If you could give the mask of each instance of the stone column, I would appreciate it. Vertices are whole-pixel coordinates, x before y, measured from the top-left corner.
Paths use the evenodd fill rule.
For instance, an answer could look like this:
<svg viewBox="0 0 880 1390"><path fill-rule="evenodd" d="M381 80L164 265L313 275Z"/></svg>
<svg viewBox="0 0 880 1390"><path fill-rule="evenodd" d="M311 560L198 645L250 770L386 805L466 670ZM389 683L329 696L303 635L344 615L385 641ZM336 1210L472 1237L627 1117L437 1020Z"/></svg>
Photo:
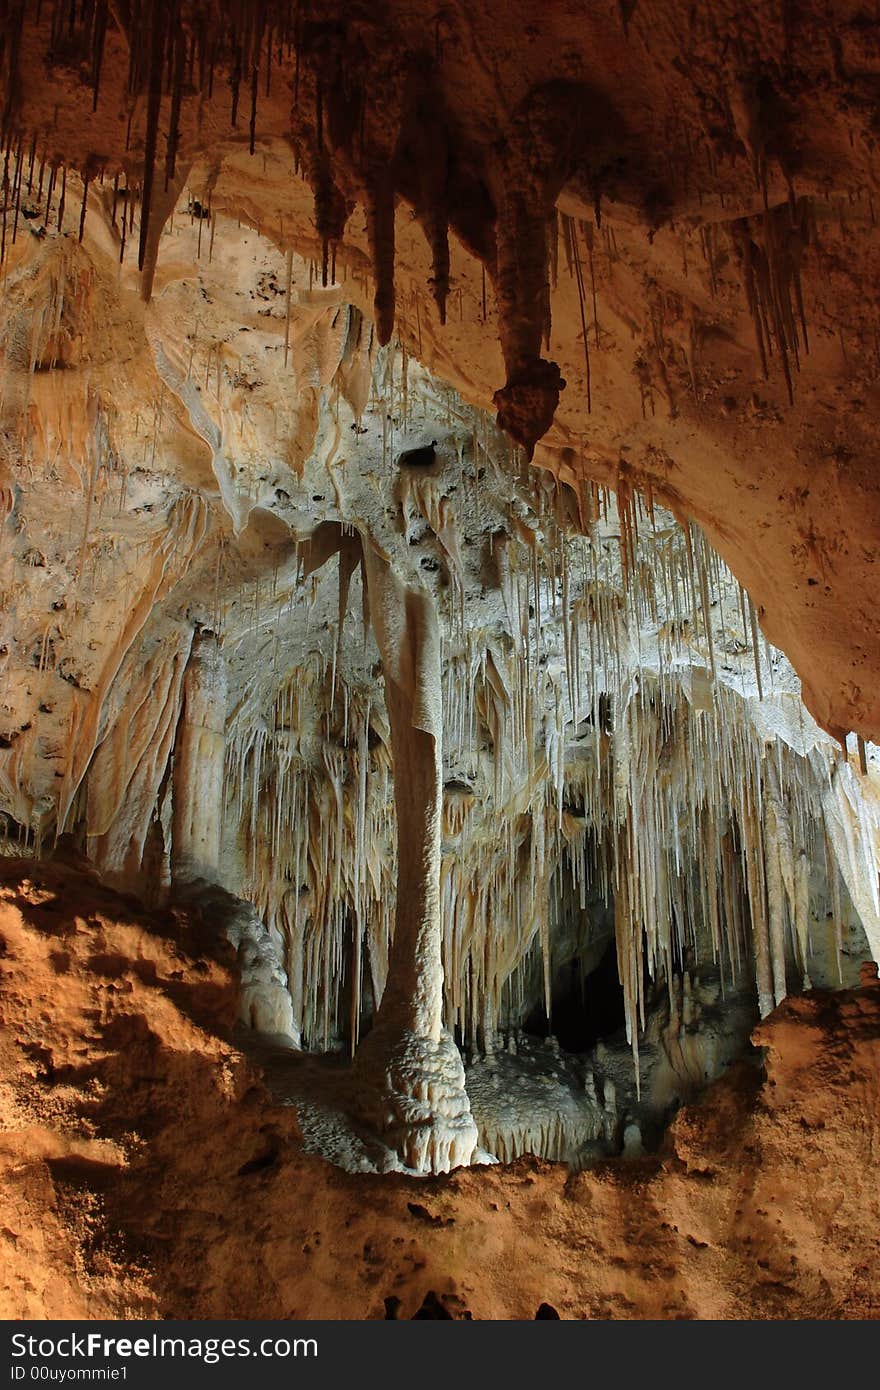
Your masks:
<svg viewBox="0 0 880 1390"><path fill-rule="evenodd" d="M215 634L201 631L194 640L184 681L184 701L177 732L174 755L171 869L173 885L182 885L201 879L214 883L219 881L222 830L227 684L225 661Z"/></svg>
<svg viewBox="0 0 880 1390"><path fill-rule="evenodd" d="M372 1030L358 1052L357 1071L363 1081L362 1108L409 1168L437 1172L471 1162L478 1136L465 1089L463 1064L452 1037L442 1029L443 973L441 947L440 883L442 795L442 725L440 639L433 599L425 591L407 589L367 541L363 544L371 617L381 655L391 733L398 846L398 874L395 928L385 989Z"/></svg>

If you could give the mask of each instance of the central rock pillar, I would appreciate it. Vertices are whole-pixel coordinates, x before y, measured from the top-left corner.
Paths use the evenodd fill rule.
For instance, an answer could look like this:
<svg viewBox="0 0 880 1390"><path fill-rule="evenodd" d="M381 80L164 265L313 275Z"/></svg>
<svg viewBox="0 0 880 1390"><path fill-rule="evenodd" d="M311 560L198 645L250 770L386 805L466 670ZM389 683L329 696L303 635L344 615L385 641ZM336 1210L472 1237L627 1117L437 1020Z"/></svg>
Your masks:
<svg viewBox="0 0 880 1390"><path fill-rule="evenodd" d="M363 548L371 617L382 660L393 756L398 855L398 876L395 927L386 985L372 1030L359 1051L355 1070L362 1085L360 1108L410 1169L439 1172L471 1162L478 1139L466 1092L463 1064L452 1036L442 1028L443 981L440 893L442 790L442 719L440 639L434 602L427 592L408 588L397 579L387 561L366 541Z"/></svg>

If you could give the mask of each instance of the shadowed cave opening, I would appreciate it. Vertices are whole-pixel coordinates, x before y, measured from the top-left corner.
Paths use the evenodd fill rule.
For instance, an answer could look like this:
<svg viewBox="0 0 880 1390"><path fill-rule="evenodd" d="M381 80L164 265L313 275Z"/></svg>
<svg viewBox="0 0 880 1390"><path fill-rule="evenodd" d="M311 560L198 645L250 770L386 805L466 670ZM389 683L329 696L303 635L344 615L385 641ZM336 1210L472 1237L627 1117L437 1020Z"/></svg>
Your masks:
<svg viewBox="0 0 880 1390"><path fill-rule="evenodd" d="M616 1034L625 1027L625 999L619 977L615 942L609 940L597 965L591 970L585 970L583 958L575 957L554 973L552 986L551 1015L548 1021L543 1004L536 1006L525 1019L522 1026L524 1033L542 1040L552 1033L564 1051L572 1054L589 1052L600 1040Z"/></svg>

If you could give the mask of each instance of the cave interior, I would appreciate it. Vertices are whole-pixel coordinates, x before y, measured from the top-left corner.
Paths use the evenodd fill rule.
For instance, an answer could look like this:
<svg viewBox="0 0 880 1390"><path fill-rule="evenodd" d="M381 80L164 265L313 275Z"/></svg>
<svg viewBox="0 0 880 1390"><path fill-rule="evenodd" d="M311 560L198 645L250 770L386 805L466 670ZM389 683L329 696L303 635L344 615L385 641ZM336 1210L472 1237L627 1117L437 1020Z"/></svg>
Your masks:
<svg viewBox="0 0 880 1390"><path fill-rule="evenodd" d="M261 1078L275 1108L295 1114L302 1151L349 1173L427 1177L465 1168L503 1170L527 1154L578 1172L663 1159L674 1119L729 1072L765 1076L765 1029L785 1002L868 988L880 950L879 394L880 336L877 129L880 27L856 2L694 6L674 0L464 4L161 0L3 0L0 381L0 840L4 884L33 883L53 864L72 912L85 877L201 942L228 975L226 1037Z"/></svg>

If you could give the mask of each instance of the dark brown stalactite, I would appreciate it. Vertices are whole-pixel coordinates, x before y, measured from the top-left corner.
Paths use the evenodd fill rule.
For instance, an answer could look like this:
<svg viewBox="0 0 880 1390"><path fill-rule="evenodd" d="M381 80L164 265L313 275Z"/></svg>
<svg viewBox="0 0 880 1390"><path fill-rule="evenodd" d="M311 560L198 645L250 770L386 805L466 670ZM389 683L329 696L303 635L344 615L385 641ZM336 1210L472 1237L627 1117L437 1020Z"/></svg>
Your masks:
<svg viewBox="0 0 880 1390"><path fill-rule="evenodd" d="M769 359L774 350L779 356L790 404L794 399L792 367L798 367L800 349L809 350L800 274L801 258L812 237L812 216L809 200L800 198L794 211L788 203L769 210L756 219L737 219L731 225L730 232L740 263L748 306L754 322L759 355L764 376L769 374Z"/></svg>
<svg viewBox="0 0 880 1390"><path fill-rule="evenodd" d="M16 161L16 167L13 191L14 215L12 235L12 245L16 243L20 210L21 188L23 173L23 162L21 145L19 145Z"/></svg>
<svg viewBox="0 0 880 1390"><path fill-rule="evenodd" d="M162 68L167 19L167 0L154 0L150 37L149 80L142 194L142 205L138 260L138 268L143 272L146 261L148 238L151 218L159 119L162 95Z"/></svg>
<svg viewBox="0 0 880 1390"><path fill-rule="evenodd" d="M501 343L508 381L494 396L499 425L532 456L535 444L551 426L564 382L556 364L541 359L541 346L549 331L550 307L548 225L558 194L575 167L578 152L589 140L589 120L599 120L602 111L577 85L553 82L534 91L513 117L496 175L498 212L495 281Z"/></svg>
<svg viewBox="0 0 880 1390"><path fill-rule="evenodd" d="M2 38L0 42L0 76L4 92L4 96L0 126L0 139L4 144L10 141L13 113L20 94L19 59L26 8L26 0L6 0L0 15L2 22Z"/></svg>
<svg viewBox="0 0 880 1390"><path fill-rule="evenodd" d="M93 103L93 112L97 111L107 25L108 11L108 0L97 0L95 12L93 31L93 63L92 67Z"/></svg>
<svg viewBox="0 0 880 1390"><path fill-rule="evenodd" d="M248 128L249 134L249 151L252 156L255 150L260 65L266 29L268 5L266 0L259 0L253 5L246 7L242 30L239 37L239 81L247 75L250 95ZM267 44L271 47L271 33ZM236 106L238 98L236 90L235 98Z"/></svg>
<svg viewBox="0 0 880 1390"><path fill-rule="evenodd" d="M500 194L497 233L497 265L494 279L501 343L507 370L507 382L494 396L499 426L525 449L530 459L536 443L550 427L565 383L556 364L541 359L540 352L549 311L547 218L533 188L508 187L506 180Z"/></svg>
<svg viewBox="0 0 880 1390"><path fill-rule="evenodd" d="M122 264L124 260L126 241L127 217L127 205L123 205L123 211L121 220L120 233L119 263Z"/></svg>
<svg viewBox="0 0 880 1390"><path fill-rule="evenodd" d="M441 213L432 219L430 235L432 251L432 267L431 288L437 307L441 325L446 324L446 305L449 292L450 266L448 227L444 216Z"/></svg>
<svg viewBox="0 0 880 1390"><path fill-rule="evenodd" d="M78 240L81 245L83 239L87 206L89 185L90 179L86 176L83 181L83 193L78 233Z"/></svg>
<svg viewBox="0 0 880 1390"><path fill-rule="evenodd" d="M66 165L62 167L62 177L58 213L58 229L63 231L63 221L66 197L67 168Z"/></svg>
<svg viewBox="0 0 880 1390"><path fill-rule="evenodd" d="M395 160L397 190L413 207L430 247L432 264L429 285L436 304L441 324L445 324L450 272L449 234L450 212L450 178L453 149L442 98L433 81L430 68L415 67L408 88L404 95Z"/></svg>
<svg viewBox="0 0 880 1390"><path fill-rule="evenodd" d="M165 188L175 177L176 161L180 138L180 116L183 86L187 52L187 37L177 21L177 26L172 28L173 58L173 73L171 87L171 106L169 120L165 173Z"/></svg>
<svg viewBox="0 0 880 1390"><path fill-rule="evenodd" d="M0 192L2 196L2 230L0 230L0 264L5 260L7 228L7 207L9 200L9 164L10 152L8 147L5 152L2 188Z"/></svg>
<svg viewBox="0 0 880 1390"><path fill-rule="evenodd" d="M326 149L317 153L311 143L300 143L297 139L296 146L304 171L312 188L314 199L315 227L324 249L323 260L327 260L327 249L334 257L336 248L342 241L347 221L353 209L353 204L341 191L333 177L331 161Z"/></svg>
<svg viewBox="0 0 880 1390"><path fill-rule="evenodd" d="M235 50L229 80L231 92L230 125L235 128L237 121L242 65L240 45Z"/></svg>
<svg viewBox="0 0 880 1390"><path fill-rule="evenodd" d="M577 237L577 229L573 218L563 217L563 226L567 244L567 258L574 271L577 288L585 361L586 393L586 405L588 414L592 409L591 369L587 323L585 309L585 289Z"/></svg>
<svg viewBox="0 0 880 1390"><path fill-rule="evenodd" d="M360 90L350 90L345 83L339 33L335 29L305 26L297 10L297 42L292 121L292 140L297 159L313 191L316 229L322 247L321 266L322 280L325 284L354 204L346 189L349 158L362 99ZM300 63L300 49L311 57L309 69ZM303 87L311 91L311 100L300 100Z"/></svg>
<svg viewBox="0 0 880 1390"><path fill-rule="evenodd" d="M252 66L251 95L251 103L249 127L249 152L252 156L255 151L259 73L259 51L256 52Z"/></svg>
<svg viewBox="0 0 880 1390"><path fill-rule="evenodd" d="M579 226L585 242L590 275L591 298L595 346L600 348L600 334L598 316L598 303L595 274L594 255L594 238L593 229L589 222L581 219Z"/></svg>
<svg viewBox="0 0 880 1390"><path fill-rule="evenodd" d="M389 170L376 170L372 184L366 190L366 215L367 233L375 283L373 310L378 342L382 347L390 341L394 329L395 307L394 260L395 256L395 193Z"/></svg>
<svg viewBox="0 0 880 1390"><path fill-rule="evenodd" d="M148 223L142 210L141 231L142 261L139 267L141 271L141 297L146 303L150 300L158 255L159 243L165 224L172 213L188 177L190 166L188 162L178 166L176 177L160 190L154 188Z"/></svg>

